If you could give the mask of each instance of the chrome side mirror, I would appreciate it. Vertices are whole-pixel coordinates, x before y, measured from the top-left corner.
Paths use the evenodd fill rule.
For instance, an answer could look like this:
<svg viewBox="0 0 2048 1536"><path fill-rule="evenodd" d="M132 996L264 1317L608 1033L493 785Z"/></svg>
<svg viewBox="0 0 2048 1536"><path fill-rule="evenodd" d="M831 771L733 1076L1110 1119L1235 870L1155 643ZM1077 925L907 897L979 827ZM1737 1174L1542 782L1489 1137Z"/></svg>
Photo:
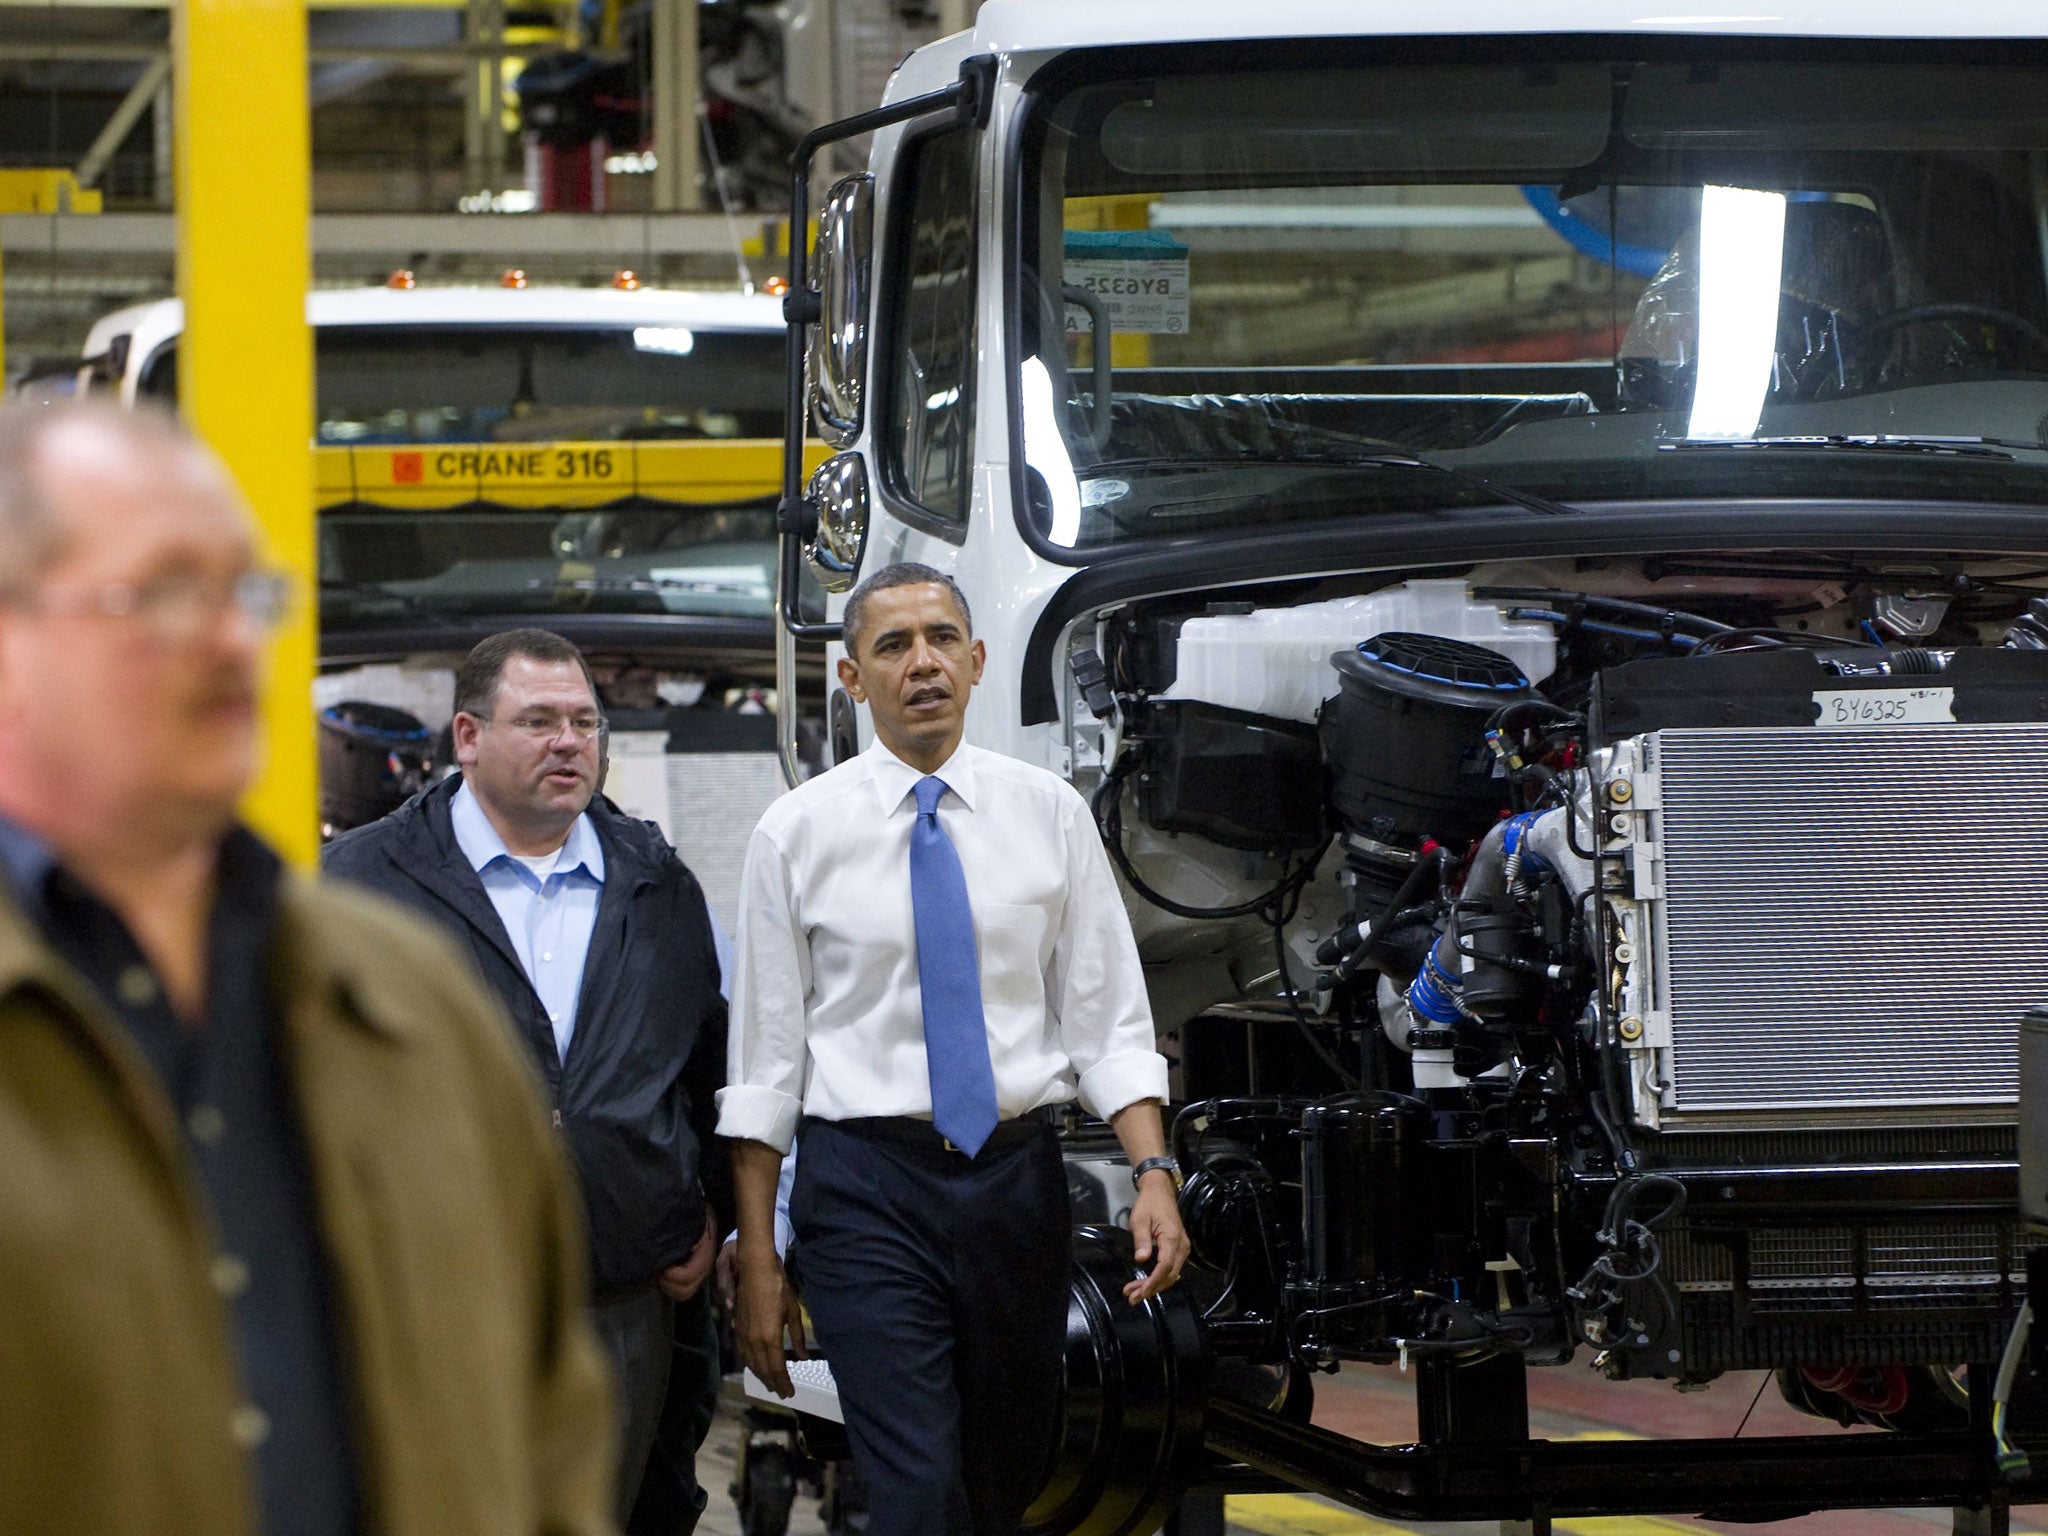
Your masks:
<svg viewBox="0 0 2048 1536"><path fill-rule="evenodd" d="M813 264L820 313L810 348L813 414L822 436L835 447L849 447L861 432L872 266L873 176L859 173L842 179L832 187L819 214Z"/></svg>
<svg viewBox="0 0 2048 1536"><path fill-rule="evenodd" d="M870 489L865 461L858 453L839 453L821 463L807 482L805 497L812 527L802 549L805 557L825 591L835 593L849 589L856 579L870 523Z"/></svg>

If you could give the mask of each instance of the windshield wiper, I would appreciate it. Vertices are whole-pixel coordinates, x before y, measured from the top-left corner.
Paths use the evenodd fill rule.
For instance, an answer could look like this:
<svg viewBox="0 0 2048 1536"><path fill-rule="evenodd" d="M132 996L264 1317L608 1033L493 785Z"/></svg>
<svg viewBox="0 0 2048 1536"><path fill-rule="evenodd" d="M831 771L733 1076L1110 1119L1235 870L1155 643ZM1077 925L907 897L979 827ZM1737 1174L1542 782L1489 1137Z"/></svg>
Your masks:
<svg viewBox="0 0 2048 1536"><path fill-rule="evenodd" d="M1513 487L1411 452L1348 452L1319 449L1283 453L1250 453L1193 457L1160 457L1111 461L1087 466L1086 479L1123 472L1214 468L1224 466L1302 466L1349 469L1392 469L1430 472L1543 516L1581 516L1583 509Z"/></svg>
<svg viewBox="0 0 2048 1536"><path fill-rule="evenodd" d="M1903 454L1919 454L2012 461L2014 454L2005 450L2042 451L2042 443L1969 435L1811 434L1732 439L1682 439L1658 443L1658 451L1765 451L1772 450L1823 451L1842 450Z"/></svg>
<svg viewBox="0 0 2048 1536"><path fill-rule="evenodd" d="M656 594L667 592L687 592L704 595L749 597L767 601L772 597L772 587L765 581L753 583L676 577L635 576L631 577L579 577L559 579L531 578L522 585L526 591L563 591L606 593Z"/></svg>

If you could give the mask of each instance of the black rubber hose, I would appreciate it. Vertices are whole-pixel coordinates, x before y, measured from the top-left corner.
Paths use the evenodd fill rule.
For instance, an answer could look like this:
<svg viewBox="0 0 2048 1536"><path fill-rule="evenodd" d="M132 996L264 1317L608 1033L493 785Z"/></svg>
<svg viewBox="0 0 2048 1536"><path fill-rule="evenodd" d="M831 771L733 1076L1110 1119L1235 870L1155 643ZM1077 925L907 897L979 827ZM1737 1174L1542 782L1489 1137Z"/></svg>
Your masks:
<svg viewBox="0 0 2048 1536"><path fill-rule="evenodd" d="M1629 615L1663 624L1683 625L1710 634L1730 631L1732 626L1681 610L1670 609L1597 594L1538 588L1481 588L1473 592L1474 598L1484 600L1527 601L1581 605Z"/></svg>
<svg viewBox="0 0 2048 1536"><path fill-rule="evenodd" d="M1435 859L1418 856L1395 894L1369 926L1351 926L1334 934L1317 949L1316 960L1320 964L1329 966L1355 950L1370 948L1417 892L1423 879L1436 865Z"/></svg>

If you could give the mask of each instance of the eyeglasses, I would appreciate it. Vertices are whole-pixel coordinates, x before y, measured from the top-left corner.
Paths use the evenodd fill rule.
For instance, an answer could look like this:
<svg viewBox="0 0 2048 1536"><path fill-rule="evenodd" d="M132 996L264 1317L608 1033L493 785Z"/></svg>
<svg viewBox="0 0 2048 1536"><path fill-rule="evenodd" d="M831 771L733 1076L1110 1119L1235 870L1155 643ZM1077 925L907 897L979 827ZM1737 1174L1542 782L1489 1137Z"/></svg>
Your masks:
<svg viewBox="0 0 2048 1536"><path fill-rule="evenodd" d="M554 740L565 727L579 740L586 741L601 735L608 729L609 722L600 713L584 711L565 716L556 711L523 711L507 721L484 719L481 723L487 727L497 723L522 736L538 741Z"/></svg>
<svg viewBox="0 0 2048 1536"><path fill-rule="evenodd" d="M228 579L179 574L144 582L72 587L42 587L14 594L8 600L17 605L47 611L139 620L157 639L170 645L190 642L230 606L267 634L279 626L291 611L292 579L279 571L253 570Z"/></svg>

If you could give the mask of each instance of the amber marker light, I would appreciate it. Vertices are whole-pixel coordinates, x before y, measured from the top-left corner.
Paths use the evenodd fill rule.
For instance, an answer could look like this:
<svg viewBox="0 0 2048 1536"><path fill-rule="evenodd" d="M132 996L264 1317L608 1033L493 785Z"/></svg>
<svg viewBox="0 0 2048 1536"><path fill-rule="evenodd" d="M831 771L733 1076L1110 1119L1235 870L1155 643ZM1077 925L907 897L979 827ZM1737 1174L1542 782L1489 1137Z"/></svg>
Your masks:
<svg viewBox="0 0 2048 1536"><path fill-rule="evenodd" d="M506 270L500 280L500 285L505 288L512 289L526 289L529 285L527 276L523 269L512 268Z"/></svg>

